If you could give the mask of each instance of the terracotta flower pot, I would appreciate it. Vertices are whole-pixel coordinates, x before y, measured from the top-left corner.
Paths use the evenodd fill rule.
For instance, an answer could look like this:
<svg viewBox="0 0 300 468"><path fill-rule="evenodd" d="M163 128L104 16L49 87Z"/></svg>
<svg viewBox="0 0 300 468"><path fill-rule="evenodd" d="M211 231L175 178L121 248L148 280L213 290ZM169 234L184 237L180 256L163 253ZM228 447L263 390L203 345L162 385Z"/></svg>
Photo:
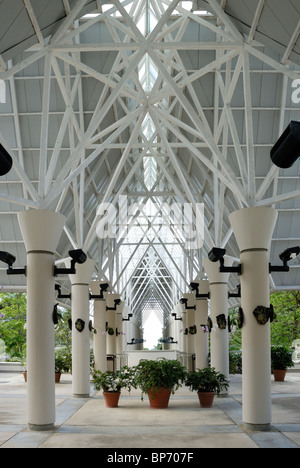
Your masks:
<svg viewBox="0 0 300 468"><path fill-rule="evenodd" d="M150 406L151 408L162 409L167 408L168 406L170 397L172 392L171 389L167 389L163 387L161 388L155 387L152 389L148 389L148 394Z"/></svg>
<svg viewBox="0 0 300 468"><path fill-rule="evenodd" d="M201 408L211 408L213 404L215 393L213 392L198 392L197 391L199 400Z"/></svg>
<svg viewBox="0 0 300 468"><path fill-rule="evenodd" d="M285 378L285 377L287 370L273 370L274 378L275 381L278 382L284 382Z"/></svg>
<svg viewBox="0 0 300 468"><path fill-rule="evenodd" d="M57 372L55 372L55 383L60 383L61 373Z"/></svg>
<svg viewBox="0 0 300 468"><path fill-rule="evenodd" d="M103 392L104 400L105 398L106 407L111 408L117 408L118 406L119 400L121 393L119 392Z"/></svg>
<svg viewBox="0 0 300 468"><path fill-rule="evenodd" d="M55 383L59 383L60 382L61 374L62 373L55 373ZM24 371L23 374L25 382L27 383L27 371Z"/></svg>

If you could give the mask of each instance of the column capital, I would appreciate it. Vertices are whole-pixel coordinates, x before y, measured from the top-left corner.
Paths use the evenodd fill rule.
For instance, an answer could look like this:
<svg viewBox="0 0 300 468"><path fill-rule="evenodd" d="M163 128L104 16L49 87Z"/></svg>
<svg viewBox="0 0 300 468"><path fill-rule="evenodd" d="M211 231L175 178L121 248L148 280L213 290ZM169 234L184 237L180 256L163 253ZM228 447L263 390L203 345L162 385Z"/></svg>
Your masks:
<svg viewBox="0 0 300 468"><path fill-rule="evenodd" d="M113 307L115 306L115 302L114 301L121 298L122 297L118 294L113 293L109 293L108 295L107 293L106 299L108 308L109 307Z"/></svg>
<svg viewBox="0 0 300 468"><path fill-rule="evenodd" d="M208 294L209 292L209 281L205 279L206 280L194 280L193 283L195 283L199 285L198 290L199 294Z"/></svg>
<svg viewBox="0 0 300 468"><path fill-rule="evenodd" d="M90 282L90 290L92 295L95 296L101 295L100 294L100 285L109 284L109 288L111 286L109 282L105 281L94 280ZM94 300L104 300L105 302L108 292L107 294L107 290L104 290L103 293L103 299L98 298Z"/></svg>
<svg viewBox="0 0 300 468"><path fill-rule="evenodd" d="M47 210L36 210L32 209L30 210L26 210L18 213L18 219L22 235L27 252L36 251L41 251L55 253L66 219L64 216L59 213Z"/></svg>
<svg viewBox="0 0 300 468"><path fill-rule="evenodd" d="M278 214L276 210L270 207L251 207L235 211L229 215L232 228L241 252L245 250L254 249L262 249L269 250L271 240L277 219Z"/></svg>
<svg viewBox="0 0 300 468"><path fill-rule="evenodd" d="M72 285L77 284L90 285L92 275L94 271L95 264L94 260L88 258L85 263L81 264L76 264L76 274L69 275L69 279L70 279ZM67 259L65 262L67 268L70 267L71 261L71 259Z"/></svg>

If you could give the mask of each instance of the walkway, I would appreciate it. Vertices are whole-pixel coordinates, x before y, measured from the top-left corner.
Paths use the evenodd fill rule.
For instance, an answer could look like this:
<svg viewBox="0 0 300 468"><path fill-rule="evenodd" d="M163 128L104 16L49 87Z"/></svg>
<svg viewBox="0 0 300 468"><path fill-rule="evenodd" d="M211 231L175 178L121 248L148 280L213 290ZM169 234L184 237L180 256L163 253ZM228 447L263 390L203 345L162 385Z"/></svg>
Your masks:
<svg viewBox="0 0 300 468"><path fill-rule="evenodd" d="M21 374L9 373L0 373L0 448L123 448L182 449L213 448L300 448L300 372L288 372L285 384L272 382L273 419L271 432L245 432L242 425L241 390L241 376L231 376L230 396L226 398L217 398L212 409L201 409L196 396L184 387L171 397L169 409L165 410L151 410L147 400L141 401L139 391L135 391L130 395L122 395L118 409L106 409L101 393L92 392L90 399L77 399L72 397L71 376L64 375L60 384L56 384L57 410L57 417L55 430L47 432L30 432L27 427L27 416L26 385Z"/></svg>

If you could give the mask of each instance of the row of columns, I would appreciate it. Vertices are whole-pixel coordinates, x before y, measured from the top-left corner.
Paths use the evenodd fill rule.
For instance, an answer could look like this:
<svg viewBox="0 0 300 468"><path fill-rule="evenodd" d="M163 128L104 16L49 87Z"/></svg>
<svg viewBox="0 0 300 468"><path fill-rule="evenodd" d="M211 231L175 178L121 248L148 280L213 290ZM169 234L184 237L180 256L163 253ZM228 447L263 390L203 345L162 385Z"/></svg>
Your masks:
<svg viewBox="0 0 300 468"><path fill-rule="evenodd" d="M253 312L259 306L270 308L269 271L269 252L271 240L277 218L277 213L273 208L265 207L253 207L236 211L229 216L230 222L240 250L241 273L240 277L241 291L241 306L244 317L242 329L242 347L243 369L242 379L243 405L243 419L245 427L252 430L269 430L271 423L271 382L270 375L271 367L270 344L270 321L261 326L255 318ZM216 324L218 315L224 314L228 324L228 289L229 273L220 273L219 268L219 263L214 263L207 259L203 263L209 280L210 302L210 316L212 323ZM214 325L210 340L211 366L229 378L229 345L228 328L222 329ZM208 336L198 331L196 336L188 335L187 340L183 342L179 341L182 351L195 354L196 360L196 368L202 368L207 367L208 346ZM194 294L186 294L189 308L196 304L196 310L185 310L184 305L182 311L182 328L201 323L206 314L206 300L195 300ZM225 257L226 266L230 267L233 262L232 258ZM175 339L179 336L175 327ZM199 281L200 289L203 281ZM177 306L175 313L179 315ZM199 315L201 309L204 316Z"/></svg>
<svg viewBox="0 0 300 468"><path fill-rule="evenodd" d="M27 362L28 418L29 428L36 430L49 430L54 427L55 419L55 338L53 315L55 300L55 253L65 222L65 217L58 213L44 210L30 210L19 213L18 220L27 252ZM90 396L90 294L100 296L100 282L91 281L95 265L93 260L87 259L84 263L76 265L76 273L69 275L71 283L72 311L72 388L74 396L84 398ZM94 327L97 332L94 339L95 368L103 372L107 370L107 354L115 355L122 354L124 348L123 329L123 315L124 303L120 303L116 308L115 301L121 297L115 294L107 294L104 300L95 299L94 306ZM112 336L106 331L110 328L115 332ZM65 267L69 268L71 260L67 259ZM106 307L115 308L115 310L107 310ZM79 322L80 332L77 327Z"/></svg>
<svg viewBox="0 0 300 468"><path fill-rule="evenodd" d="M27 268L28 324L27 337L28 390L29 426L34 429L45 430L54 427L55 415L54 354L54 330L52 317L55 298L54 254L65 223L65 218L58 213L40 210L28 210L20 213L18 218L27 252ZM241 252L240 259L242 265L241 284L242 297L241 302L245 317L242 333L243 373L243 418L246 425L260 429L269 428L271 419L270 358L270 324L259 325L253 316L253 310L258 306L269 307L269 248L277 214L272 208L255 208L243 209L231 214L230 221ZM89 289L90 279L93 269L92 261L88 261L76 269L76 275L70 275L72 286L73 326L78 316L88 324L89 320L88 314L89 308L84 306L89 302ZM228 309L227 299L228 295L226 274L212 271L214 265L206 262L210 291L211 311L216 317L219 313L226 314ZM226 374L228 353L224 351L228 345L228 336L221 334L214 340L212 334L211 353L212 366ZM89 374L89 356L87 342L89 338L88 325L82 333L74 339L73 346L74 362ZM87 375L85 385L76 373L76 365L73 368L74 393L81 396L89 394ZM206 314L206 310L202 310L200 301L196 301L196 313Z"/></svg>
<svg viewBox="0 0 300 468"><path fill-rule="evenodd" d="M187 355L187 366L189 370L196 368L204 368L208 366L208 335L206 327L208 316L208 302L206 298L196 300L195 295L191 293L183 294L183 298L187 300L188 309L182 304L178 304L174 309L171 314L165 331L165 335L173 337L177 350ZM197 281L199 284L199 291L202 294L208 294L209 290L209 283L207 280ZM165 349L171 348L172 344L166 344ZM195 335L192 331L196 325ZM193 365L192 358L193 355L195 360Z"/></svg>

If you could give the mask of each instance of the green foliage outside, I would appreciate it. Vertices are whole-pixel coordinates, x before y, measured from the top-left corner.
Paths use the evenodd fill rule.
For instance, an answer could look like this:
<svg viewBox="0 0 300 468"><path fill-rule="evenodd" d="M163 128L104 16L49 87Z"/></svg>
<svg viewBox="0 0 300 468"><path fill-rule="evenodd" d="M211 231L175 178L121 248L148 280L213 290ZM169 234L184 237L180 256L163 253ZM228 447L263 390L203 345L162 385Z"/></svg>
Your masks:
<svg viewBox="0 0 300 468"><path fill-rule="evenodd" d="M7 353L11 361L19 361L24 362L26 353L26 321L27 301L26 294L20 293L2 293L0 296L0 330L1 354ZM57 364L62 365L57 361L65 361L63 366L64 370L71 367L71 349L72 339L68 324L68 320L71 316L71 312L65 309L59 308L59 322L55 327L55 345L58 349L56 350Z"/></svg>
<svg viewBox="0 0 300 468"><path fill-rule="evenodd" d="M11 360L23 360L26 349L26 295L21 293L2 293L0 296L0 333L1 355L5 351ZM300 338L300 291L285 291L283 292L277 292L271 295L271 303L273 304L276 317L271 325L271 345L279 345L291 349L293 341ZM233 331L230 335L230 367L232 372L241 370L242 331L237 326L238 308L235 308L230 311L230 317ZM60 316L58 325L55 326L55 345L60 351L67 355L69 360L71 355L71 335L68 324L68 320L71 316L71 312L59 307L59 312ZM155 348L159 349L160 345Z"/></svg>
<svg viewBox="0 0 300 468"><path fill-rule="evenodd" d="M24 355L26 347L26 331L25 327L26 321L26 295L21 293L16 293L12 294L8 293L4 293L0 295L0 339L4 342L6 350L5 351L12 360L16 360Z"/></svg>
<svg viewBox="0 0 300 468"><path fill-rule="evenodd" d="M293 343L296 339L300 339L300 291L285 291L283 292L272 293L270 301L274 308L275 317L271 325L271 346L281 346L291 351ZM229 314L233 330L230 337L230 373L240 372L242 367L242 359L241 355L242 343L242 330L237 327L238 312L238 308L233 308Z"/></svg>
<svg viewBox="0 0 300 468"><path fill-rule="evenodd" d="M271 345L280 345L291 348L293 341L300 338L300 291L287 291L285 292L277 292L271 295L271 299L276 317L271 326Z"/></svg>
<svg viewBox="0 0 300 468"><path fill-rule="evenodd" d="M271 299L270 301L273 305L275 314L275 318L271 325L271 345L279 345L291 348L293 341L300 338L300 291L286 291L284 292L277 292L271 295ZM235 351L241 349L241 339L242 333L241 329L236 329L237 323L238 308L235 308L230 311L231 324L232 323L234 330L230 340L230 350Z"/></svg>

